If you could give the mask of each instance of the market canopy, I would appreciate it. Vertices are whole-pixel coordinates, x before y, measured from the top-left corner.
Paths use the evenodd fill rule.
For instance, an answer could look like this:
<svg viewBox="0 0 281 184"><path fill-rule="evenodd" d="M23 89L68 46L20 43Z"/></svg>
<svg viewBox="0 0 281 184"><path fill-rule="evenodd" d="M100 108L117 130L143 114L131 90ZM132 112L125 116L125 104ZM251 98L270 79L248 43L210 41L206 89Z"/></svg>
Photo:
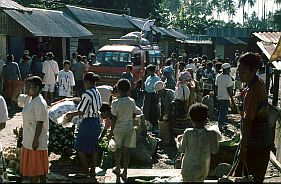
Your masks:
<svg viewBox="0 0 281 184"><path fill-rule="evenodd" d="M34 36L53 37L81 37L94 35L84 27L78 23L71 19L63 15L63 12L59 11L40 9L31 9L30 8L31 12L22 12L15 10L11 10L7 9L3 11L5 12L13 19L19 24L27 30Z"/></svg>

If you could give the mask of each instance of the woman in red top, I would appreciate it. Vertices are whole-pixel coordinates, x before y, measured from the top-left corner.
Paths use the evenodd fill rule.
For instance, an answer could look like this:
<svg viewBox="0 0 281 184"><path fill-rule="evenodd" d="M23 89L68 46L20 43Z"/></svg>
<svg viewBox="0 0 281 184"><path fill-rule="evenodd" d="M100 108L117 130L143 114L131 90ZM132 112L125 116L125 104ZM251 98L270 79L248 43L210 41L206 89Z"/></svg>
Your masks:
<svg viewBox="0 0 281 184"><path fill-rule="evenodd" d="M270 156L270 150L273 144L273 138L271 129L269 125L267 109L267 96L264 83L261 79L259 79L256 73L261 64L261 60L259 55L255 53L244 53L239 59L240 63L238 67L239 74L241 81L246 83L246 86L242 93L243 101L243 109L241 113L242 117L242 138L240 144L238 163L238 165L235 171L235 175L237 176L241 175L242 168L247 164L249 172L248 174L252 175L254 182L263 182L267 167Z"/></svg>

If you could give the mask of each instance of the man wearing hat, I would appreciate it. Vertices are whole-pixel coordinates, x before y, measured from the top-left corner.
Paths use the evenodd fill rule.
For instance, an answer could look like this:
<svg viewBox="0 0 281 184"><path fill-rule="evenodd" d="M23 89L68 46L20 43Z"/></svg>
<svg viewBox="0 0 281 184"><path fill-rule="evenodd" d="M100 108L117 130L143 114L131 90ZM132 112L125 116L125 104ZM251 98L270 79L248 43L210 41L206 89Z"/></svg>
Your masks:
<svg viewBox="0 0 281 184"><path fill-rule="evenodd" d="M165 66L163 69L163 79L162 79L164 82L167 89L170 89L175 90L176 82L173 77L173 69L169 66Z"/></svg>
<svg viewBox="0 0 281 184"><path fill-rule="evenodd" d="M53 60L54 56L52 52L48 52L46 55L46 60L43 64L42 72L44 75L43 80L45 85L43 89L42 89L44 92L44 97L46 101L48 101L49 104L53 102L54 100L55 85L57 80L57 76L59 72L59 68L57 62ZM48 92L50 92L50 99L48 99Z"/></svg>
<svg viewBox="0 0 281 184"><path fill-rule="evenodd" d="M217 75L215 83L217 92L217 98L219 107L218 112L219 110L218 120L219 126L225 125L227 123L227 119L228 109L230 101L228 101L232 98L233 94L232 92L233 90L233 80L231 76L229 75L230 73L230 69L231 65L229 63L226 63L222 64L222 73L218 75Z"/></svg>
<svg viewBox="0 0 281 184"><path fill-rule="evenodd" d="M175 95L175 94L174 90L169 89L165 88L165 83L162 81L157 81L154 86L155 88L155 92L157 93L160 98L161 107L160 112L160 116L159 120L162 121L170 121L172 117L172 103L174 99Z"/></svg>

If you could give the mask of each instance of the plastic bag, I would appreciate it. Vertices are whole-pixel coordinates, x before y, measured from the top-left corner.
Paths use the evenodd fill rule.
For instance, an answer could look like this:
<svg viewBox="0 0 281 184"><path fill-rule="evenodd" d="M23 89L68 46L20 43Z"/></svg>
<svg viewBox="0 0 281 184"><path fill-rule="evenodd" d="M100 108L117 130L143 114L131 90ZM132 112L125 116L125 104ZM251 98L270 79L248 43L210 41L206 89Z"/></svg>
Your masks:
<svg viewBox="0 0 281 184"><path fill-rule="evenodd" d="M117 148L117 147L116 143L114 139L110 139L108 146L108 147L110 151L115 152Z"/></svg>

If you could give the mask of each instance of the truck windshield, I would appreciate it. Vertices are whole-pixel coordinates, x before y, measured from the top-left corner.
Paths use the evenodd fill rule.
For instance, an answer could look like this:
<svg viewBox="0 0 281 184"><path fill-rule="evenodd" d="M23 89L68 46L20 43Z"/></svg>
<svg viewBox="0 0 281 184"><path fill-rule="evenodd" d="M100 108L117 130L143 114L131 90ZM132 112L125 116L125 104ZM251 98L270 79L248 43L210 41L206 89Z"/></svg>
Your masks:
<svg viewBox="0 0 281 184"><path fill-rule="evenodd" d="M126 65L131 63L131 53L127 52L119 52L113 51L115 52L109 51L101 51L97 53L96 60L98 65L109 66L126 66Z"/></svg>

